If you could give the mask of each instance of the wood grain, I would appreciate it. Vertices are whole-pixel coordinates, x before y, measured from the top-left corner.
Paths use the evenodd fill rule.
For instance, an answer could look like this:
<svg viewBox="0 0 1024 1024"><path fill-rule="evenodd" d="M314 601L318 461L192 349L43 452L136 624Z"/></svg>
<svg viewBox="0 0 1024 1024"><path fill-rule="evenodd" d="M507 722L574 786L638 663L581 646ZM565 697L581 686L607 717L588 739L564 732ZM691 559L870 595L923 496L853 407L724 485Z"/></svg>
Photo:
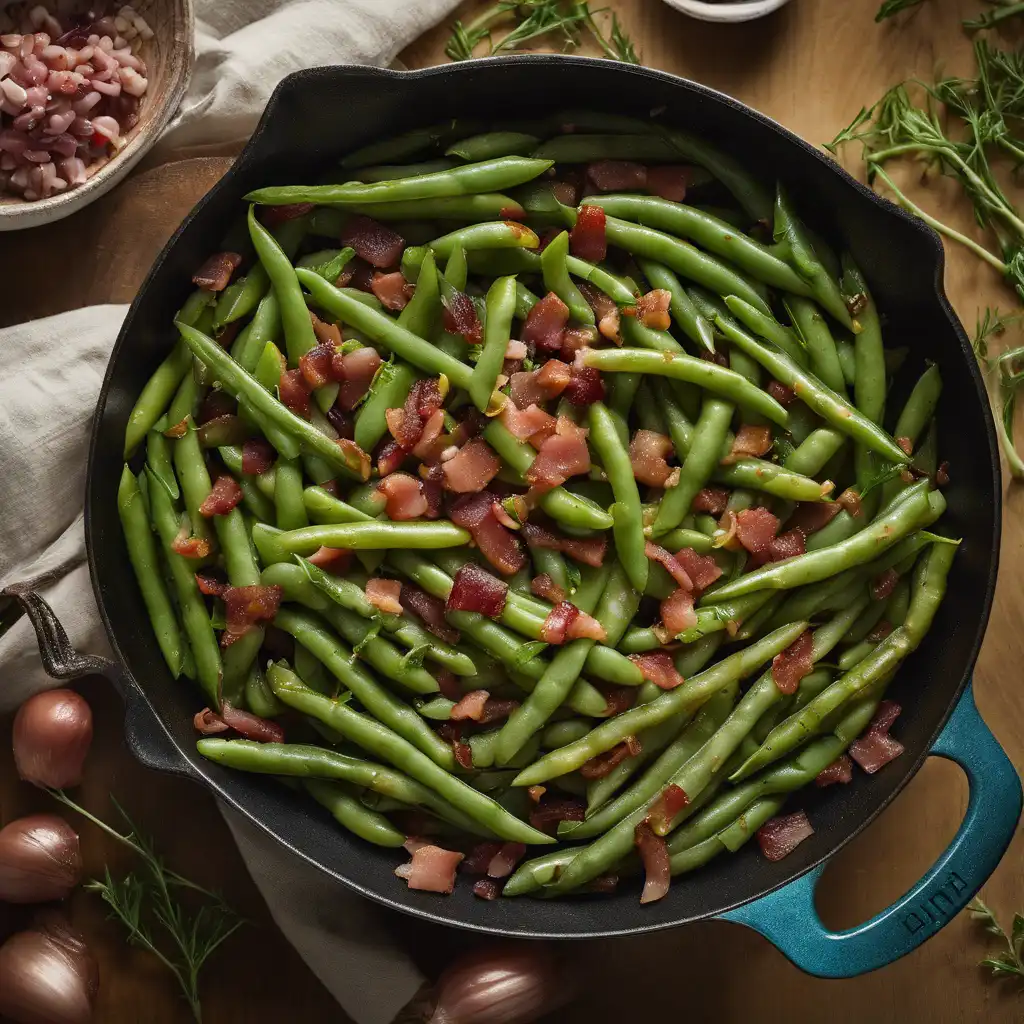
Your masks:
<svg viewBox="0 0 1024 1024"><path fill-rule="evenodd" d="M1022 996L989 980L975 965L990 943L964 915L898 964L856 980L830 983L803 975L753 932L714 922L636 939L581 944L574 950L589 979L585 998L556 1018L565 1024L674 1019L684 1012L692 1021L853 1022L957 1024L1020 1021ZM713 26L689 20L656 0L612 0L647 63L717 87L762 110L813 142L826 141L893 83L911 75L970 68L970 43L958 29L960 17L977 9L975 0L934 0L900 23L877 26L871 21L879 0L796 0L766 20L743 26ZM117 699L94 686L90 692L102 725L84 798L99 809L113 791L155 832L171 863L205 883L221 885L255 925L225 949L208 990L207 1024L299 1020L309 1024L346 1019L274 930L208 795L185 783L139 770L120 743ZM18 321L91 302L128 300L176 222L227 166L211 158L148 170L65 224L20 237L17 253L0 244L0 278L5 284L0 323ZM954 834L966 806L966 786L959 769L933 758L886 813L830 865L818 894L819 909L830 926L853 926L905 891ZM1024 659L1024 596L1016 575L1024 568L1024 490L1006 489L1001 580L993 616L974 680L981 711L1017 766L1024 766L1024 707L1018 696L1018 670ZM99 1021L181 1024L188 1019L167 981L144 956L128 950L89 897L76 897L71 910L93 939L105 970ZM1015 302L993 273L963 251L949 250L947 290L964 323L973 327L978 307ZM1024 898L1019 836L983 893L1006 919ZM0 760L0 820L43 805L46 799L14 783L6 752ZM976 230L952 186L941 182L927 192L928 208L969 232ZM440 26L401 55L413 68L442 60L446 29ZM86 832L89 869L125 864L116 850ZM69 235L80 240L72 273L62 269L59 289L52 286L54 253ZM436 959L466 937L432 929L429 943ZM459 9L464 15L483 5L470 2ZM0 930L15 925L0 915Z"/></svg>

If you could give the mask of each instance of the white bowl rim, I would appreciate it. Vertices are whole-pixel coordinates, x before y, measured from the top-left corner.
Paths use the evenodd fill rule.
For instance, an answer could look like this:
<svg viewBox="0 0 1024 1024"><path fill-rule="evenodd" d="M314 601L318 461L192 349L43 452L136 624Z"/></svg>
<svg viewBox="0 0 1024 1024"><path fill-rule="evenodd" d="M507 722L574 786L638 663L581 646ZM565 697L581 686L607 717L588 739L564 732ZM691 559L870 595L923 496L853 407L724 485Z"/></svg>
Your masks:
<svg viewBox="0 0 1024 1024"><path fill-rule="evenodd" d="M737 0L737 2L708 2L708 0L663 0L669 5L697 19L712 22L733 23L753 20L778 10L790 0Z"/></svg>
<svg viewBox="0 0 1024 1024"><path fill-rule="evenodd" d="M57 221L70 216L105 194L124 179L132 169L159 139L180 106L190 80L195 61L194 31L194 10L191 0L185 0L183 11L185 18L185 44L187 48L183 71L167 95L165 104L146 125L146 131L136 133L124 147L98 168L83 185L39 200L0 203L0 232L22 230Z"/></svg>

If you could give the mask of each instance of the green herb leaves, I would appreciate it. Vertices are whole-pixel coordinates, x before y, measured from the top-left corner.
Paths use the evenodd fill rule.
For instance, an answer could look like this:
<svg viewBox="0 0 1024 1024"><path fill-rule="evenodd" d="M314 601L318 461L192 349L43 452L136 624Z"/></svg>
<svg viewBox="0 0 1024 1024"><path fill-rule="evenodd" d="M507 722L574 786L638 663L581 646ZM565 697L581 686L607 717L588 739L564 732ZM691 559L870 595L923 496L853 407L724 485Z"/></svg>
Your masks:
<svg viewBox="0 0 1024 1024"><path fill-rule="evenodd" d="M202 1017L198 986L199 974L209 958L222 943L244 923L224 902L220 895L202 888L168 869L149 838L140 831L117 801L112 801L128 828L127 834L123 834L79 806L62 791L49 790L55 799L85 817L113 838L134 851L142 862L141 868L116 881L107 868L103 878L87 882L83 888L100 895L110 908L112 917L122 922L128 932L128 942L151 952L174 974L195 1020L201 1023ZM197 909L190 909L183 900L187 893L189 905Z"/></svg>
<svg viewBox="0 0 1024 1024"><path fill-rule="evenodd" d="M990 969L995 976L1013 976L1017 978L1024 977L1024 963L1021 958L1024 951L1024 916L1018 914L1014 916L1011 934L1008 936L998 922L993 912L981 899L977 897L967 906L972 918L982 924L987 932L1001 938L1007 949L996 956L983 959L979 965Z"/></svg>
<svg viewBox="0 0 1024 1024"><path fill-rule="evenodd" d="M901 12L920 5L925 0L884 0L875 17L875 22L880 22Z"/></svg>
<svg viewBox="0 0 1024 1024"><path fill-rule="evenodd" d="M453 61L469 60L476 56L490 56L530 46L538 39L547 38L559 45L563 51L573 51L581 45L584 31L590 35L607 58L634 64L640 63L634 44L622 27L616 14L610 11L611 25L606 36L594 16L608 12L607 7L592 11L586 0L500 0L468 24L456 21L445 50L446 55ZM507 26L511 28L499 41L494 41L493 32ZM484 43L488 46L484 53L476 53L477 48Z"/></svg>

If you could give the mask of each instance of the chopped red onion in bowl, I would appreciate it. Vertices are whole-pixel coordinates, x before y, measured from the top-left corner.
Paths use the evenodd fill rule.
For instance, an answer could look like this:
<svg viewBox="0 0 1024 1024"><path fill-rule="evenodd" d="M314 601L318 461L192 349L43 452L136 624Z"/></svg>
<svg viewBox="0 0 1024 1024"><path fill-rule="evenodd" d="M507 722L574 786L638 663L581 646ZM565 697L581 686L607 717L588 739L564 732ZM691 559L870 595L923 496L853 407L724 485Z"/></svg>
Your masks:
<svg viewBox="0 0 1024 1024"><path fill-rule="evenodd" d="M0 197L10 194L31 202L85 184L90 172L124 147L126 134L138 123L141 100L148 88L147 67L137 52L145 41L153 38L153 29L129 6L122 6L115 16L55 13L40 4L19 3L0 10Z"/></svg>

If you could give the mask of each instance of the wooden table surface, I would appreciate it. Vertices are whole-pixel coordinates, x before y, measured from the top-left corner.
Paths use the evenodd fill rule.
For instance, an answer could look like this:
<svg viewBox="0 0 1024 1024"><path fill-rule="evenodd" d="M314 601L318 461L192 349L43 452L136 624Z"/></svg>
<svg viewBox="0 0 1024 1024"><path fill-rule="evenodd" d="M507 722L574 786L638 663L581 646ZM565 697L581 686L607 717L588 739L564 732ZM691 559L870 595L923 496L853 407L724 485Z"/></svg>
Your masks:
<svg viewBox="0 0 1024 1024"><path fill-rule="evenodd" d="M695 1021L878 1022L1020 1021L1024 1005L1016 990L994 983L975 966L989 941L962 915L922 948L891 967L854 981L826 982L801 974L764 940L742 928L713 922L641 938L591 943L574 947L591 980L585 999L557 1016L564 1023L668 1019L682 1012ZM977 0L934 0L901 24L873 25L878 0L796 0L772 17L744 26L712 26L692 21L657 0L611 0L647 64L696 79L753 105L815 143L829 139L890 85L910 75L970 68L970 46L958 27L961 16L977 8ZM113 792L137 815L176 869L207 885L220 886L252 924L223 950L209 974L204 992L207 1024L345 1021L344 1015L275 929L209 796L189 783L141 770L122 746L118 700L98 682L86 685L99 727L82 799L100 812ZM229 165L226 159L204 158L141 170L109 196L70 220L0 241L1 325L93 303L130 301L147 267L180 219ZM957 767L933 758L881 818L830 865L818 893L819 908L829 926L853 926L905 891L954 834L966 805L966 782ZM1018 673L1024 661L1021 585L1024 489L1006 490L1002 574L995 608L975 677L979 707L1016 765L1024 768L1024 722ZM70 910L100 956L103 979L96 1020L121 1024L182 1024L189 1019L166 974L146 955L125 947L119 926L106 922L97 898L79 893ZM961 251L950 251L946 288L964 323L973 325L978 307L1015 301L991 272ZM0 822L46 805L46 798L15 782L7 738L10 723L0 723ZM1007 921L1024 897L1019 836L983 893ZM127 867L122 853L86 827L82 841L89 870ZM402 58L413 68L443 60L444 26L411 45ZM971 232L972 225L952 188L936 187L929 192L930 208ZM436 966L460 937L448 931L409 925ZM0 936L17 927L25 917L0 906ZM71 238L77 255L70 267L64 251Z"/></svg>

